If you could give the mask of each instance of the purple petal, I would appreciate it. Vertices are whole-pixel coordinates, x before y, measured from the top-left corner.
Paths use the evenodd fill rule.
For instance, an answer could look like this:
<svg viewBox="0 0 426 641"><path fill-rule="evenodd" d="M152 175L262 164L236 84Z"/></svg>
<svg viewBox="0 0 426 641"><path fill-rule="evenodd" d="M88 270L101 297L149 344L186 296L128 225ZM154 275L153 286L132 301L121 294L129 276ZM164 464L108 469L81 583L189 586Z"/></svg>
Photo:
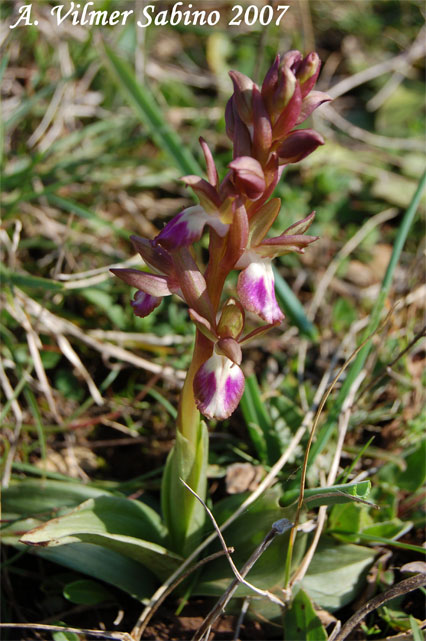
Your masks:
<svg viewBox="0 0 426 641"><path fill-rule="evenodd" d="M163 229L156 238L155 242L171 251L181 247L188 246L199 240L202 234L205 225L208 224L221 236L225 236L228 230L228 226L221 222L217 217L207 214L203 208L199 206L194 206L184 210L175 216Z"/></svg>
<svg viewBox="0 0 426 641"><path fill-rule="evenodd" d="M138 289L145 293L155 297L161 297L169 295L173 293L169 286L168 279L164 276L152 274L135 269L128 268L126 269L111 269L110 271L129 285Z"/></svg>
<svg viewBox="0 0 426 641"><path fill-rule="evenodd" d="M238 365L234 364L225 356L214 353L200 368L194 378L194 393L197 406L201 413L207 417L223 420L229 417L237 407L243 393L245 381L243 373L241 369Z"/></svg>
<svg viewBox="0 0 426 641"><path fill-rule="evenodd" d="M268 323L276 323L282 321L284 316L278 305L275 297L274 284L274 278L270 259L263 259L256 255L253 256L254 252L247 252L246 259L250 260L248 266L243 270L239 276L237 289L240 300L245 309L257 314Z"/></svg>
<svg viewBox="0 0 426 641"><path fill-rule="evenodd" d="M131 304L133 308L135 315L141 317L145 317L151 313L154 309L160 305L162 299L158 297L152 296L142 291L137 291Z"/></svg>

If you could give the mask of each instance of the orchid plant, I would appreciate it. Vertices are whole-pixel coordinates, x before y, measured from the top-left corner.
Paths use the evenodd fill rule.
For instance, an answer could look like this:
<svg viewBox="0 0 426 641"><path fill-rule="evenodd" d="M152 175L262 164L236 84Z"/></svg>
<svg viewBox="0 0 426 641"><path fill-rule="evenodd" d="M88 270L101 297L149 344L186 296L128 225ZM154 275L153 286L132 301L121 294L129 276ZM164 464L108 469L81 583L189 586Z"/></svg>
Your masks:
<svg viewBox="0 0 426 641"><path fill-rule="evenodd" d="M182 478L203 498L206 491L206 470L208 454L207 428L199 413L210 419L226 419L234 412L244 392L244 375L241 368L242 346L252 338L280 324L285 319L275 297L272 259L290 252L302 253L318 237L305 235L314 218L314 212L287 228L281 235L269 239L267 235L281 208L281 199L271 198L285 166L303 159L325 142L313 129L297 129L318 106L331 99L325 93L313 90L321 67L318 55L312 52L305 57L299 51L291 51L281 58L277 56L260 87L241 72L230 71L234 90L226 108L226 131L233 145L233 159L224 178L220 181L212 154L205 140L199 139L207 167L207 180L192 174L182 179L194 192L200 203L180 211L152 240L131 236L133 245L151 272L134 269L113 269L113 273L136 290L132 305L136 316L146 317L159 305L164 296L176 294L188 305L190 318L196 328L193 356L180 397L175 445L169 456L163 478L162 507L172 549L183 554L192 549L197 542L204 519L204 509L177 479ZM194 247L206 228L209 234L209 257L206 269L198 262ZM236 297L225 299L224 288L232 270L239 270ZM246 311L256 315L264 323L252 331L246 332Z"/></svg>

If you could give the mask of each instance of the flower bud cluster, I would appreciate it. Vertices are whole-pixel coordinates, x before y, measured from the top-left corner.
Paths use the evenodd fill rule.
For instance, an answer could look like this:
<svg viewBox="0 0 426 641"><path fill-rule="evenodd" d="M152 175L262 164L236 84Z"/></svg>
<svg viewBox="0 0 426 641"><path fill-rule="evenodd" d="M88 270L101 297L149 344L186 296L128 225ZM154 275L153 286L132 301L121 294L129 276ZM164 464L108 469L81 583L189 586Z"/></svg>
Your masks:
<svg viewBox="0 0 426 641"><path fill-rule="evenodd" d="M200 139L207 170L207 180L194 175L186 176L182 180L195 192L200 204L185 209L174 217L153 240L131 237L134 246L150 269L151 273L133 269L113 269L113 273L137 289L132 305L136 315L144 317L159 305L164 296L176 294L188 304L190 317L196 326L199 335L209 342L211 355L201 363L193 379L193 391L197 407L206 417L223 419L228 417L238 405L244 389L244 376L240 366L242 357L240 344L280 323L284 317L275 298L272 258L291 252L303 253L304 249L318 238L304 235L314 219L314 213L289 227L275 238L265 238L280 211L281 199L271 198L284 166L302 160L324 142L321 136L311 129L295 129L319 106L330 99L326 94L313 90L320 68L320 60L315 52L304 57L297 51L291 51L281 59L277 56L260 87L241 72L230 71L234 92L227 105L225 115L227 134L233 144L233 160L229 163L227 175L220 181L212 154L206 142ZM210 234L209 259L207 270L201 270L190 247L200 239L207 225ZM226 279L231 270L238 270L237 299L229 299L222 305L221 296ZM252 312L266 323L242 338L245 324L245 312Z"/></svg>

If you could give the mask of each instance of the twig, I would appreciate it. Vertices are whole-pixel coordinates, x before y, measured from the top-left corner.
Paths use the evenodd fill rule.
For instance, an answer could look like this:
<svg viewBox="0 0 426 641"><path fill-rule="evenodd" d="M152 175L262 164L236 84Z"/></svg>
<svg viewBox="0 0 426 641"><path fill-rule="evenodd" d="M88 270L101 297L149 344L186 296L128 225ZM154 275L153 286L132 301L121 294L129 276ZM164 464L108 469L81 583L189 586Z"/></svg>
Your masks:
<svg viewBox="0 0 426 641"><path fill-rule="evenodd" d="M250 599L249 597L245 597L243 601L238 619L236 624L233 641L238 641L241 627L247 612L250 604Z"/></svg>
<svg viewBox="0 0 426 641"><path fill-rule="evenodd" d="M218 525L211 511L204 502L192 488L180 477L181 482L202 505L206 511L212 522L232 570L238 582L243 584L260 596L267 598L277 605L281 606L285 605L279 599L267 591L258 588L245 580L244 576L239 572L228 552L228 548ZM283 521L287 521L288 526L287 530L292 524L284 518ZM257 560L258 556L255 561Z"/></svg>
<svg viewBox="0 0 426 641"><path fill-rule="evenodd" d="M236 577L230 584L224 593L212 609L208 614L200 627L192 638L192 641L200 641L222 613L228 603L241 583L240 578ZM256 562L269 546L277 535L282 534L292 526L291 522L284 518L273 523L272 528L244 565L239 574L243 580ZM274 596L274 602L283 608L286 605ZM271 600L272 594L267 592L266 596ZM253 590L253 585L249 587ZM259 589L255 590L259 593Z"/></svg>
<svg viewBox="0 0 426 641"><path fill-rule="evenodd" d="M388 72L403 69L410 63L419 58L423 57L426 49L425 34L425 27L423 26L409 49L401 54L359 72L345 79L338 83L333 87L327 90L327 93L334 99L346 93L354 88Z"/></svg>
<svg viewBox="0 0 426 641"><path fill-rule="evenodd" d="M131 636L125 632L112 632L90 629L69 627L53 625L33 623L0 623L0 628L12 628L36 630L42 630L54 632L67 632L91 636L96 638L117 641L133 641Z"/></svg>
<svg viewBox="0 0 426 641"><path fill-rule="evenodd" d="M327 104L322 106L321 112L321 116L326 118L345 133L354 139L359 140L367 144L387 149L414 150L424 150L424 143L414 138L404 138L388 137L370 132L353 124L336 111L334 108Z"/></svg>
<svg viewBox="0 0 426 641"><path fill-rule="evenodd" d="M350 633L365 617L368 614L390 600L408 593L422 586L426 585L426 574L418 574L401 581L382 593L374 597L368 601L348 619L340 631L334 639L334 641L344 641Z"/></svg>

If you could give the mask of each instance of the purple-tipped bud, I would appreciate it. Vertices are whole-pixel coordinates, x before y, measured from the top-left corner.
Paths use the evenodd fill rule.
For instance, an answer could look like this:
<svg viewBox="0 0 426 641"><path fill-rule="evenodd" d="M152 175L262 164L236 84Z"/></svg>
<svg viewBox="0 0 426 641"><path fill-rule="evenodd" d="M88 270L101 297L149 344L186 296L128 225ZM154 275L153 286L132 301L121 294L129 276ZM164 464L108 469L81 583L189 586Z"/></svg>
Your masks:
<svg viewBox="0 0 426 641"><path fill-rule="evenodd" d="M183 176L181 180L188 186L191 187L198 198L202 207L203 207L206 212L211 213L217 211L221 204L219 196L215 188L207 181L195 175Z"/></svg>
<svg viewBox="0 0 426 641"><path fill-rule="evenodd" d="M299 84L296 83L294 91L290 100L285 108L281 112L273 128L273 139L278 140L288 134L295 125L299 117L302 101L301 93Z"/></svg>
<svg viewBox="0 0 426 641"><path fill-rule="evenodd" d="M237 110L242 120L247 124L251 124L253 119L252 94L255 83L248 77L237 71L230 71L229 74L232 80L234 87L234 99Z"/></svg>
<svg viewBox="0 0 426 641"><path fill-rule="evenodd" d="M223 308L217 328L217 333L220 338L230 338L238 340L243 330L245 317L244 310L241 304L237 301L230 299L226 305Z"/></svg>
<svg viewBox="0 0 426 641"><path fill-rule="evenodd" d="M297 83L296 77L288 67L283 67L280 72L276 90L274 96L275 108L275 112L280 114L290 101L296 89ZM276 118L272 120L276 121Z"/></svg>
<svg viewBox="0 0 426 641"><path fill-rule="evenodd" d="M321 62L317 53L315 52L311 52L302 61L297 69L296 76L300 84L303 98L308 95L314 86L318 77L321 65Z"/></svg>
<svg viewBox="0 0 426 641"><path fill-rule="evenodd" d="M267 100L272 97L277 85L278 80L278 76L280 61L280 57L281 56L277 55L273 63L266 74L262 85L261 92L263 98Z"/></svg>
<svg viewBox="0 0 426 641"><path fill-rule="evenodd" d="M312 113L315 110L319 107L324 103L333 99L327 94L323 92L317 91L311 91L303 100L301 110L296 125L303 123Z"/></svg>
<svg viewBox="0 0 426 641"><path fill-rule="evenodd" d="M309 129L302 130L296 130L287 137L278 149L278 153L280 164L284 164L295 163L303 159L313 152L319 145L323 145L324 143L322 136L313 130Z"/></svg>
<svg viewBox="0 0 426 641"><path fill-rule="evenodd" d="M303 59L302 54L297 50L291 50L284 55L283 60L283 67L287 67L289 69L295 74L297 74L298 70Z"/></svg>
<svg viewBox="0 0 426 641"><path fill-rule="evenodd" d="M262 195L265 189L265 179L262 167L258 161L249 156L241 156L232 161L229 166L234 172L234 181L239 190L247 196L251 200L256 200Z"/></svg>
<svg viewBox="0 0 426 641"><path fill-rule="evenodd" d="M230 360L237 365L241 365L242 355L241 347L235 339L231 338L221 338L217 343L215 349L217 354L226 356Z"/></svg>

